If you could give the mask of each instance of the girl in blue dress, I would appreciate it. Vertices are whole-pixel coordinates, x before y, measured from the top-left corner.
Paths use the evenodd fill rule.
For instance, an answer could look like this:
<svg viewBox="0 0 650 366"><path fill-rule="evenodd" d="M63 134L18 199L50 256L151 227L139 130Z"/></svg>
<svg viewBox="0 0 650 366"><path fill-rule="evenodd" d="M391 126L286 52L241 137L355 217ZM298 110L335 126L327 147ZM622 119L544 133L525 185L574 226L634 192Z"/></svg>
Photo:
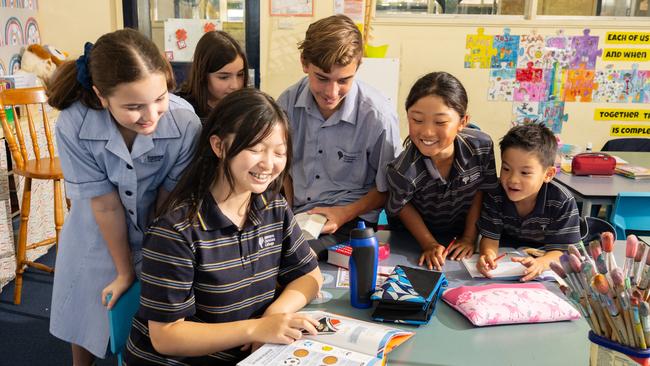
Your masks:
<svg viewBox="0 0 650 366"><path fill-rule="evenodd" d="M87 42L84 55L75 62L69 62L60 67L49 86L49 105L61 110L56 125L56 140L65 182L66 195L71 201L71 209L61 232L53 288L50 331L54 336L71 343L74 365L91 365L95 357L105 357L109 340L107 311L134 280L140 260L143 235L157 203L162 201L173 188L192 155L195 138L200 131L200 122L189 104L168 92L173 89L174 81L170 66L153 42L135 30L125 29L102 35L94 46ZM113 294L110 303L104 300L108 294Z"/></svg>

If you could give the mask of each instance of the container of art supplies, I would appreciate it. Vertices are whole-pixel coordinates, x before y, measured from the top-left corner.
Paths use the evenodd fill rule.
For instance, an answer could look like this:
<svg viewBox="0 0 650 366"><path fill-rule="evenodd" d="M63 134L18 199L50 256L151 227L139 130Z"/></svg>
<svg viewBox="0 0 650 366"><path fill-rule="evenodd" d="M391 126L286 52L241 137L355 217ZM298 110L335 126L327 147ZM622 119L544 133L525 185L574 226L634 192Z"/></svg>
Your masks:
<svg viewBox="0 0 650 366"><path fill-rule="evenodd" d="M606 338L597 335L591 330L588 337L591 342L590 351L590 366L650 366L650 349L644 350L621 345Z"/></svg>

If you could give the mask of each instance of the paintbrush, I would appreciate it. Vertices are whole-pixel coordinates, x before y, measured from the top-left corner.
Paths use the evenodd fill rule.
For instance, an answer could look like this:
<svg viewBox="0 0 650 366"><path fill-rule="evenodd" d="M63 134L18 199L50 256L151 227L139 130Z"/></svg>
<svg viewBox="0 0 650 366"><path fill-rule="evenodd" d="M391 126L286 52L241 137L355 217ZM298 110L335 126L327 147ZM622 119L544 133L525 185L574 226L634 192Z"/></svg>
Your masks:
<svg viewBox="0 0 650 366"><path fill-rule="evenodd" d="M601 244L602 248L605 253L605 258L607 266L608 272L610 272L615 268L617 268L616 262L613 254L614 244L614 235L610 232L605 232L601 234Z"/></svg>
<svg viewBox="0 0 650 366"><path fill-rule="evenodd" d="M612 296L608 282L604 275L599 274L593 277L591 286L600 296L602 302L609 312L609 316L611 320L610 324L616 333L620 341L624 344L631 344L627 338L626 330L624 322L616 305Z"/></svg>

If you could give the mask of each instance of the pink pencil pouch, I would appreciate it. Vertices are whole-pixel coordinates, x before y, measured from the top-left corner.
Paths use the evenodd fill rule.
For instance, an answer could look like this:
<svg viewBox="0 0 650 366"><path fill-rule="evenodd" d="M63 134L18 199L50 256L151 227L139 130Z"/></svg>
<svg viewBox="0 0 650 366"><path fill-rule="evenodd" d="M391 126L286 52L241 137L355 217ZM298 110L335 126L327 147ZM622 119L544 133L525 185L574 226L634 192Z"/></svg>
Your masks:
<svg viewBox="0 0 650 366"><path fill-rule="evenodd" d="M495 284L480 286L462 286L446 290L443 295L443 300L466 317L470 322L476 326L529 323L551 322L580 319L580 313L567 302L547 289L540 283L513 283L511 284Z"/></svg>

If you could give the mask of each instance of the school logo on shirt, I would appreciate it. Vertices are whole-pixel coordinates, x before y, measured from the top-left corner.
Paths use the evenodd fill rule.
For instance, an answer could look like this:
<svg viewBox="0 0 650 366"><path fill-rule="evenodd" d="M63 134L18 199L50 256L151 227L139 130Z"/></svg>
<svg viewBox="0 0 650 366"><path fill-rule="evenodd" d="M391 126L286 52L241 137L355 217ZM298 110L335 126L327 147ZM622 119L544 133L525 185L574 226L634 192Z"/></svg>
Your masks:
<svg viewBox="0 0 650 366"><path fill-rule="evenodd" d="M164 157L164 155L149 155L151 156L147 156L147 162L151 163L161 161Z"/></svg>
<svg viewBox="0 0 650 366"><path fill-rule="evenodd" d="M347 153L341 150L337 151L338 160L347 163L352 163L358 160L359 157L358 154L353 154Z"/></svg>
<svg viewBox="0 0 650 366"><path fill-rule="evenodd" d="M260 249L262 249L271 246L275 244L275 236L273 235L267 235L263 236L258 237L258 244Z"/></svg>

